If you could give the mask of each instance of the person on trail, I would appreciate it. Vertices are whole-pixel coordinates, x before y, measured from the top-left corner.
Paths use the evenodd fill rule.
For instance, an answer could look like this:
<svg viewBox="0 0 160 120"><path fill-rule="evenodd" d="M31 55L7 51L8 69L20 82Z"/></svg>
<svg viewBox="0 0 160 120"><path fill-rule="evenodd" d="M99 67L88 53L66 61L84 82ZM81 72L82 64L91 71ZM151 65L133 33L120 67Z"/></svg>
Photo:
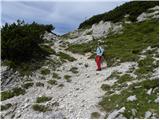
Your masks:
<svg viewBox="0 0 160 120"><path fill-rule="evenodd" d="M100 43L98 43L98 46L96 50L96 56L95 60L97 65L97 71L101 71L101 68L102 56L104 52L104 50L100 45Z"/></svg>

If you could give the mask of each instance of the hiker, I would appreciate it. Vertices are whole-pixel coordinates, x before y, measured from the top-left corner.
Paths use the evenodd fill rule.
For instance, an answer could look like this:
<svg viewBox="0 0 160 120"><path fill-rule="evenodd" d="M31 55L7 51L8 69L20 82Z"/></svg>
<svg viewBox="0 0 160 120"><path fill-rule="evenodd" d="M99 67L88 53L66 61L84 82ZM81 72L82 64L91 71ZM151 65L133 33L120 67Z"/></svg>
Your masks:
<svg viewBox="0 0 160 120"><path fill-rule="evenodd" d="M96 50L96 59L95 59L97 66L97 70L95 71L101 71L101 67L102 57L104 50L100 45L100 43L98 43L98 46Z"/></svg>

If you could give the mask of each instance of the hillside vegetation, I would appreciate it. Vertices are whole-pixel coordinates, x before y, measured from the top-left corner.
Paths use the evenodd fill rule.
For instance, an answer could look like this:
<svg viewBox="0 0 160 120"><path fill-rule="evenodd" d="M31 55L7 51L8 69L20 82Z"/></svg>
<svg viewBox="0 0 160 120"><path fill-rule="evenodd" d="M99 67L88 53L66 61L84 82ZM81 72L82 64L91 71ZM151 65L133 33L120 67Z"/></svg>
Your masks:
<svg viewBox="0 0 160 120"><path fill-rule="evenodd" d="M133 22L137 20L136 19L141 13L146 11L148 9L153 7L160 4L159 3L158 1L131 1L133 2L129 2L117 7L114 9L108 12L102 14L96 15L83 22L79 25L79 29L91 27L93 24L98 23L102 20L105 21L107 21L118 22L123 20L125 15L129 15L128 19Z"/></svg>
<svg viewBox="0 0 160 120"><path fill-rule="evenodd" d="M108 37L104 38L102 38L102 45L105 49L104 57L107 62L108 66L112 66L117 64L121 62L132 61L137 61L140 53L141 51L149 46L158 48L158 34L159 30L158 26L159 26L158 20L154 19L156 20L151 20L140 23L138 23L128 24L124 25L123 34L115 35L109 35ZM69 50L75 53L86 54L84 53L91 52L94 56L94 52L96 48L98 43L97 42L99 41L91 41L91 42L80 44L70 45L68 49Z"/></svg>

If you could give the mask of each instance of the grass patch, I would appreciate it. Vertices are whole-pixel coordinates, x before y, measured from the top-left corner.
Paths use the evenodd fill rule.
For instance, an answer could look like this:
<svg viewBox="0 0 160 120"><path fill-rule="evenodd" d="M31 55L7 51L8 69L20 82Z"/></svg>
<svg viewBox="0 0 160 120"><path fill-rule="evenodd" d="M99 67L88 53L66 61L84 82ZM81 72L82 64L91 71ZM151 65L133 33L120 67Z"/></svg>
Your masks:
<svg viewBox="0 0 160 120"><path fill-rule="evenodd" d="M101 89L105 91L109 90L111 87L110 86L106 84L102 84Z"/></svg>
<svg viewBox="0 0 160 120"><path fill-rule="evenodd" d="M125 74L121 76L117 82L120 83L122 83L133 80L134 78L128 74Z"/></svg>
<svg viewBox="0 0 160 120"><path fill-rule="evenodd" d="M44 87L44 83L38 82L36 84L37 87Z"/></svg>
<svg viewBox="0 0 160 120"><path fill-rule="evenodd" d="M142 78L143 77L148 74L153 72L154 68L157 67L157 66L153 64L154 59L152 57L148 56L146 58L139 61L138 64L139 68L137 70L136 68L135 74L139 76L138 77Z"/></svg>
<svg viewBox="0 0 160 120"><path fill-rule="evenodd" d="M8 104L2 105L1 106L1 111L3 111L8 109L13 105L9 103Z"/></svg>
<svg viewBox="0 0 160 120"><path fill-rule="evenodd" d="M120 74L122 73L115 71L109 76L109 79L113 79L114 78L118 79L120 77L119 73Z"/></svg>
<svg viewBox="0 0 160 120"><path fill-rule="evenodd" d="M11 90L1 92L1 100L3 101L7 99L11 98L15 96L24 95L25 94L25 90L21 88L17 87L18 88L14 88Z"/></svg>
<svg viewBox="0 0 160 120"><path fill-rule="evenodd" d="M73 67L68 71L70 71L75 74L79 73L78 72L77 70L79 69L77 67Z"/></svg>
<svg viewBox="0 0 160 120"><path fill-rule="evenodd" d="M34 83L30 82L27 82L29 83L25 83L25 84L21 86L26 89L27 89L33 86Z"/></svg>
<svg viewBox="0 0 160 120"><path fill-rule="evenodd" d="M68 82L72 81L70 80L71 76L69 75L65 75L64 78L65 80L66 78L67 82Z"/></svg>
<svg viewBox="0 0 160 120"><path fill-rule="evenodd" d="M51 77L58 79L62 78L56 73L53 73L53 76Z"/></svg>
<svg viewBox="0 0 160 120"><path fill-rule="evenodd" d="M50 74L50 70L48 69L42 69L41 72L41 74L45 75Z"/></svg>
<svg viewBox="0 0 160 120"><path fill-rule="evenodd" d="M41 49L42 49L50 54L56 54L56 53L50 46L46 45L40 45Z"/></svg>
<svg viewBox="0 0 160 120"><path fill-rule="evenodd" d="M49 97L43 96L42 97L38 97L36 100L36 103L42 103L48 101L49 101L53 98Z"/></svg>
<svg viewBox="0 0 160 120"><path fill-rule="evenodd" d="M96 50L96 44L98 43L94 42L87 42L89 43L85 43L79 44L69 45L67 49L68 50L74 53L76 53L83 54L83 55L88 52L90 52L94 53L95 48Z"/></svg>
<svg viewBox="0 0 160 120"><path fill-rule="evenodd" d="M50 80L48 81L47 82L47 83L53 85L57 85L57 81L55 80Z"/></svg>
<svg viewBox="0 0 160 120"><path fill-rule="evenodd" d="M59 52L57 55L59 56L62 62L64 62L68 61L72 62L76 60L74 57L72 57L69 55L62 52Z"/></svg>
<svg viewBox="0 0 160 120"><path fill-rule="evenodd" d="M107 63L110 65L115 62L116 62L117 59L120 59L121 62L130 61L136 61L138 60L138 56L142 50L148 47L148 46L157 45L158 45L158 21L156 20L150 20L152 21L147 21L140 23L136 23L128 25L125 25L123 30L123 34L119 35L114 35L109 37L104 40L106 40L107 48L106 46L107 51L104 53L106 57Z"/></svg>
<svg viewBox="0 0 160 120"><path fill-rule="evenodd" d="M101 115L97 112L93 112L92 114L91 112L91 119L96 119L97 117L97 120L100 116Z"/></svg>
<svg viewBox="0 0 160 120"><path fill-rule="evenodd" d="M35 104L33 105L32 106L33 110L41 112L46 112L51 110L47 107L43 105Z"/></svg>
<svg viewBox="0 0 160 120"><path fill-rule="evenodd" d="M159 81L157 80L145 80L145 81L138 83L136 83L130 86L125 90L122 91L121 94L115 94L108 96L109 95L104 96L101 102L99 103L104 109L107 113L110 112L111 112L116 109L121 109L119 108L125 107L126 109L124 113L122 114L127 118L144 118L145 112L148 111L152 111L157 114L157 119L158 117L159 110L158 105L159 104L154 102L154 101L157 97L159 91L155 91L157 92L150 94L152 95L147 95L146 92L151 88L158 88L159 84ZM127 101L127 98L132 95L136 95L137 99L136 101L130 102L132 101ZM137 112L136 111L135 115L132 114L131 109L135 108Z"/></svg>

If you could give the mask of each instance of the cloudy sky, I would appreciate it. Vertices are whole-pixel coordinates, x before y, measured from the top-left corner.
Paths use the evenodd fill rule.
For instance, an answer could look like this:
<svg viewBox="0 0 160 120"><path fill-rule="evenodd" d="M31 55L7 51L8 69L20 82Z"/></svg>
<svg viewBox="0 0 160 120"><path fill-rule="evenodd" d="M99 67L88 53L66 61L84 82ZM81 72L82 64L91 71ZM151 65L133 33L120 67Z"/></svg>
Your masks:
<svg viewBox="0 0 160 120"><path fill-rule="evenodd" d="M2 26L5 22L11 23L19 19L24 20L28 23L30 23L34 21L39 23L46 24L54 24L52 25L56 27L55 28L54 32L58 34L63 34L74 30L78 28L79 24L85 20L86 19L94 15L105 12L111 10L117 6L118 6L126 2L127 1L120 1L116 0L111 2L106 0L107 1L101 0L103 1L97 0L98 1L93 0L91 3L91 0L86 1L84 0L78 1L80 0L74 1L64 0L50 1L52 0L44 1L30 1L32 0L24 1L19 1L21 0L15 1L12 0L8 1L2 1L1 3L2 9L1 22Z"/></svg>

